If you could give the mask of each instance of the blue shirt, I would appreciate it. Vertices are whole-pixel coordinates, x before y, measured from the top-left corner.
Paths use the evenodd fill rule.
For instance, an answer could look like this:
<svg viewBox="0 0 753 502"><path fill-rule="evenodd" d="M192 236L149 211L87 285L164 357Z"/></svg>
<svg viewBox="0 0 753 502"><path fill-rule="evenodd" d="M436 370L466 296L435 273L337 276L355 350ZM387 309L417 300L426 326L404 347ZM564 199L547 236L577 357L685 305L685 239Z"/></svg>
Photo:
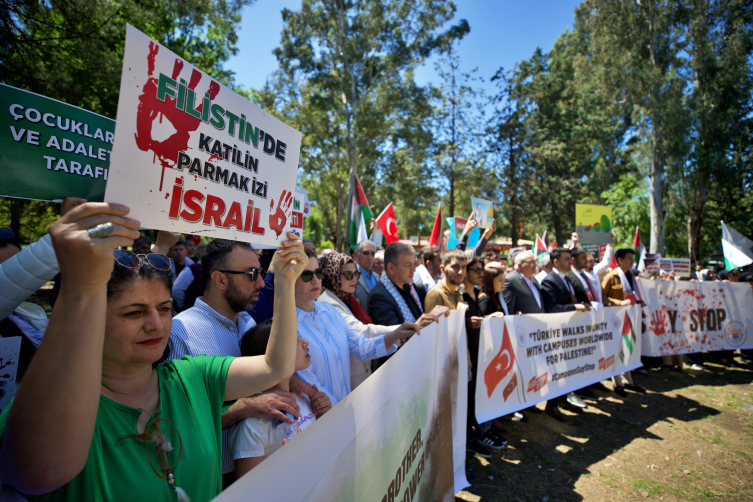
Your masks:
<svg viewBox="0 0 753 502"><path fill-rule="evenodd" d="M203 297L199 297L196 301L194 306L182 312L173 318L170 339L171 348L169 359L179 359L186 355L195 356L203 354L210 356L226 356L241 357L240 341L245 332L257 324L247 312L238 312L238 324L220 314L203 302ZM234 463L229 445L229 438L233 426L223 429L223 474L234 471Z"/></svg>
<svg viewBox="0 0 753 502"><path fill-rule="evenodd" d="M309 342L309 354L311 358L311 365L309 369L335 398L339 402L351 392L350 379L350 354L363 361L376 359L394 353L398 348L394 345L387 349L383 340L385 335L368 338L351 327L333 306L325 303L314 302L315 312L308 312L297 308L298 335Z"/></svg>
<svg viewBox="0 0 753 502"><path fill-rule="evenodd" d="M369 289L373 289L376 285L377 281L375 274L371 271L367 271L357 264L357 268L365 279L369 287Z"/></svg>

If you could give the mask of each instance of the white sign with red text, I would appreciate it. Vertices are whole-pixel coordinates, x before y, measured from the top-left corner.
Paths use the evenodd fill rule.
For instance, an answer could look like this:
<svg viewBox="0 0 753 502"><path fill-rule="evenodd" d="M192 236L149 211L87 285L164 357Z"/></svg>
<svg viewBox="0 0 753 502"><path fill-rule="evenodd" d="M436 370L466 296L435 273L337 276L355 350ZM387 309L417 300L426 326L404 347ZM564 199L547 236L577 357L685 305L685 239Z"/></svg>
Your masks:
<svg viewBox="0 0 753 502"><path fill-rule="evenodd" d="M710 351L745 349L753 348L753 291L747 283L698 282L674 281L657 281L638 279L641 297L646 302L644 324L646 328L643 333L642 356L674 355Z"/></svg>
<svg viewBox="0 0 753 502"><path fill-rule="evenodd" d="M115 134L105 201L125 204L131 208L130 216L139 220L143 227L277 246L290 228L301 139L300 133L207 75L128 24Z"/></svg>
<svg viewBox="0 0 753 502"><path fill-rule="evenodd" d="M511 316L485 319L482 324L476 377L475 414L480 423L527 408L545 400L549 400L641 366L640 308L636 306L608 307L594 311Z"/></svg>

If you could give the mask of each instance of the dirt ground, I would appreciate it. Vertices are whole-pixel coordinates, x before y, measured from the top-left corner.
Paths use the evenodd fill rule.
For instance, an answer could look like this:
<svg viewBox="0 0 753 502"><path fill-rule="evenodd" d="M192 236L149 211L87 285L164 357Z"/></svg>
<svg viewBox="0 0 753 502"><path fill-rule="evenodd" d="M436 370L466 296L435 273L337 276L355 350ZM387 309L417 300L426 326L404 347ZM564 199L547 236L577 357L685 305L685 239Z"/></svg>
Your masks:
<svg viewBox="0 0 753 502"><path fill-rule="evenodd" d="M563 411L567 416L567 423L560 423L546 414L526 413L530 422L505 422L508 432L503 434L509 441L507 448L494 452L490 459L469 455L468 462L477 477L470 487L456 495L456 501L488 502L505 501L615 501L648 499L670 501L753 501L753 366L726 367L708 362L705 371L691 371L686 364L685 371L654 371L644 374L633 373L636 384L649 390L644 394L630 393L626 400L611 392L597 392L599 402L586 401L589 406L580 413Z"/></svg>

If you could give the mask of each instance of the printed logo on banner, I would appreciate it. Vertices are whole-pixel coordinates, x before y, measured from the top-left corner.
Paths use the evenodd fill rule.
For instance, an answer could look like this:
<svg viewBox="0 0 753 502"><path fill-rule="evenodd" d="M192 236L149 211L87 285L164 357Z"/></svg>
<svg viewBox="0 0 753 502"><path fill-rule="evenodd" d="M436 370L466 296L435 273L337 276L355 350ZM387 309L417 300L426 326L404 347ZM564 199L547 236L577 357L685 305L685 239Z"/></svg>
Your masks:
<svg viewBox="0 0 753 502"><path fill-rule="evenodd" d="M486 385L489 398L499 383L508 376L514 365L515 358L507 328L506 322L504 326L502 345L499 351L489 364L484 374L484 381ZM518 380L514 377L511 381L515 382Z"/></svg>
<svg viewBox="0 0 753 502"><path fill-rule="evenodd" d="M613 329L619 329L620 325L620 322L616 315L613 315L611 319Z"/></svg>
<svg viewBox="0 0 753 502"><path fill-rule="evenodd" d="M615 356L611 356L608 358L603 358L603 357L599 359L599 368L600 370L604 370L612 366L614 362L615 358Z"/></svg>
<svg viewBox="0 0 753 502"><path fill-rule="evenodd" d="M518 326L516 329L516 336L519 346L524 347L526 342L524 328L523 330L522 326Z"/></svg>
<svg viewBox="0 0 753 502"><path fill-rule="evenodd" d="M541 390L547 383L548 379L548 371L542 375L537 377L535 376L529 381L528 388L527 392L537 392Z"/></svg>
<svg viewBox="0 0 753 502"><path fill-rule="evenodd" d="M747 333L746 329L744 325L736 321L731 321L727 326L724 333L725 334L725 338L729 344L735 347L742 346L745 342L747 338Z"/></svg>

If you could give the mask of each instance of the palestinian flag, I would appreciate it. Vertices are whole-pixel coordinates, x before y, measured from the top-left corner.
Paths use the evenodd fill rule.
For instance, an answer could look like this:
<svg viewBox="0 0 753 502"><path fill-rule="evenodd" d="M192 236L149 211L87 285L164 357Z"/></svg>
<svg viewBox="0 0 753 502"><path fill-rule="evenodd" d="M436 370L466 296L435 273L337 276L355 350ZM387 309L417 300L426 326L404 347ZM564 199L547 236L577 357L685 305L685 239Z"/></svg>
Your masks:
<svg viewBox="0 0 753 502"><path fill-rule="evenodd" d="M743 267L753 263L753 242L743 235L727 225L722 220L722 243L725 265L725 269L729 271L734 269Z"/></svg>
<svg viewBox="0 0 753 502"><path fill-rule="evenodd" d="M630 355L632 355L634 350L633 343L637 341L636 336L629 318L629 312L626 312L625 319L623 324L623 328L622 335ZM622 348L620 351L620 359L624 364L624 356Z"/></svg>
<svg viewBox="0 0 753 502"><path fill-rule="evenodd" d="M645 267L646 250L641 238L640 234L640 230L637 225L633 245L635 253L635 261L634 266L638 271L642 271ZM611 268L616 268L616 258L613 262L613 267Z"/></svg>
<svg viewBox="0 0 753 502"><path fill-rule="evenodd" d="M537 234L536 235L533 250L534 256L540 261L547 252L546 242Z"/></svg>
<svg viewBox="0 0 753 502"><path fill-rule="evenodd" d="M357 175L355 177L355 188L352 202L350 226L350 244L352 249L355 250L359 242L369 239L368 224L373 217L367 200Z"/></svg>

